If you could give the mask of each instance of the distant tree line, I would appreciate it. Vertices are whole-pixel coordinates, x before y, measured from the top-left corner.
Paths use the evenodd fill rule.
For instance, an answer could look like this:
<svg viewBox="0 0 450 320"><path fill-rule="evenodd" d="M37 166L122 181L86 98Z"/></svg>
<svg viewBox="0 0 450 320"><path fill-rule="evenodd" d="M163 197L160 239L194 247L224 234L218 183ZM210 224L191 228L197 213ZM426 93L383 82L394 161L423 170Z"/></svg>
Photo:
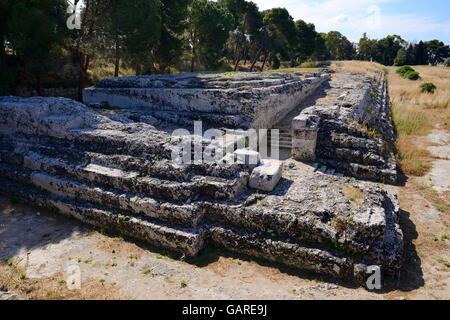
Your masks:
<svg viewBox="0 0 450 320"><path fill-rule="evenodd" d="M313 24L300 20L295 21L285 8L277 8L261 11L254 2L242 0L84 0L81 15L81 29L69 30L66 25L67 17L67 0L1 0L0 5L0 90L10 92L25 79L35 87L37 92L41 92L43 78L54 70L63 68L68 63L76 67L76 83L79 99L83 90L91 81L89 71L93 61L100 56L114 64L114 75L118 77L121 66L126 65L133 68L136 74L167 73L178 71L223 70L239 70L244 64L248 71L262 70L266 67L277 69L283 63L293 67L306 61L345 60L355 59L380 62L385 65L424 64L442 64L450 54L449 46L437 40L409 44L396 34L378 40L370 39L364 34L358 44L354 44L338 31L318 33ZM80 0L72 0L79 5Z"/></svg>

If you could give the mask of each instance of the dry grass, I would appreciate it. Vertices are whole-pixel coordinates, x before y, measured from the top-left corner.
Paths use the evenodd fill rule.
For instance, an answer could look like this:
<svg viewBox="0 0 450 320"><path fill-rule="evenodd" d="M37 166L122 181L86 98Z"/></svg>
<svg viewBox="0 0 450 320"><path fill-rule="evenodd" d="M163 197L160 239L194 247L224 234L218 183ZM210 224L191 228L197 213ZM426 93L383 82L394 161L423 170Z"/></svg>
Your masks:
<svg viewBox="0 0 450 320"><path fill-rule="evenodd" d="M89 69L88 72L90 75L92 80L95 81L106 78L114 77L115 67L113 63L101 59L97 59L99 60L94 60ZM135 71L130 68L126 68L121 65L119 69L119 77L128 76L135 76Z"/></svg>
<svg viewBox="0 0 450 320"><path fill-rule="evenodd" d="M392 108L393 120L395 124L397 132L399 136L410 135L424 135L428 134L433 127L429 116L423 111L410 105L401 104L393 103Z"/></svg>
<svg viewBox="0 0 450 320"><path fill-rule="evenodd" d="M374 77L376 72L384 71L385 67L378 63L373 62L361 61L336 61L332 63L331 67L334 71L339 72L349 72L362 73L367 74Z"/></svg>
<svg viewBox="0 0 450 320"><path fill-rule="evenodd" d="M390 94L392 101L397 104L404 104L421 108L438 109L446 110L447 117L450 98L450 69L442 67L418 66L414 66L415 70L420 73L420 81L412 81L401 77L393 71L397 68L393 67L389 67L390 71L388 77ZM421 92L420 85L426 82L431 82L436 85L437 88L434 94L424 93Z"/></svg>
<svg viewBox="0 0 450 320"><path fill-rule="evenodd" d="M419 141L424 141L420 137L427 135L436 123L442 124L446 127L450 116L450 112L448 107L450 98L450 69L442 67L420 66L414 66L414 69L419 72L421 77L419 81L413 81L400 77L395 71L396 67L389 67L389 73L387 77L389 85L389 91L393 107L393 118L399 137L396 143L397 150L397 154L400 166L405 173L417 176L421 176L425 174L430 167L431 158L429 153L425 149L428 145L419 145ZM425 82L431 82L437 86L434 95L421 91L420 85Z"/></svg>
<svg viewBox="0 0 450 320"><path fill-rule="evenodd" d="M293 67L291 68L282 68L278 69L268 70L270 72L300 72L304 73L311 72L318 72L320 68L316 67Z"/></svg>
<svg viewBox="0 0 450 320"><path fill-rule="evenodd" d="M118 298L118 290L120 289L116 284L106 283L102 283L98 280L94 279L84 279L82 289L80 290L69 290L66 285L64 275L58 272L49 278L31 279L26 276L24 268L20 268L14 265L8 265L0 260L0 289L10 291L19 295L22 299L35 300L113 300Z"/></svg>

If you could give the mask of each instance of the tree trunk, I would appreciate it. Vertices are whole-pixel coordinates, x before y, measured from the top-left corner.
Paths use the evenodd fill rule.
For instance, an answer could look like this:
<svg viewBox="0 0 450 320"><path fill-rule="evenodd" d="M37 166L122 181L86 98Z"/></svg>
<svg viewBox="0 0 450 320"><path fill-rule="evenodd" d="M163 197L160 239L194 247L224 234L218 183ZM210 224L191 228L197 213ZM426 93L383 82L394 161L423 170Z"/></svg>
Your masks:
<svg viewBox="0 0 450 320"><path fill-rule="evenodd" d="M90 59L90 57L80 53L79 56L80 75L79 78L78 95L78 99L81 103L82 99L83 95L82 96L83 90L86 86L87 75L87 71L89 67Z"/></svg>
<svg viewBox="0 0 450 320"><path fill-rule="evenodd" d="M258 51L253 61L249 71L252 72L257 60L258 60L260 56L262 51L262 46Z"/></svg>
<svg viewBox="0 0 450 320"><path fill-rule="evenodd" d="M190 72L194 72L195 62L196 56L196 52L195 48L196 36L194 31L192 34L191 32L192 44L192 57L191 61Z"/></svg>
<svg viewBox="0 0 450 320"><path fill-rule="evenodd" d="M0 67L5 67L6 69L6 56L4 40L4 36L2 31L0 29Z"/></svg>
<svg viewBox="0 0 450 320"><path fill-rule="evenodd" d="M136 76L138 76L142 74L142 66L138 61L136 64Z"/></svg>
<svg viewBox="0 0 450 320"><path fill-rule="evenodd" d="M194 72L195 60L195 54L194 54L191 60L190 72Z"/></svg>
<svg viewBox="0 0 450 320"><path fill-rule="evenodd" d="M264 71L265 64L267 60L268 55L269 54L265 53L263 63L261 69L261 71Z"/></svg>
<svg viewBox="0 0 450 320"><path fill-rule="evenodd" d="M120 58L118 45L116 43L115 54L115 68L114 77L118 77L119 76L120 62Z"/></svg>
<svg viewBox="0 0 450 320"><path fill-rule="evenodd" d="M236 62L234 68L234 72L236 72L239 65L239 63L241 59L241 53L240 50L236 59Z"/></svg>

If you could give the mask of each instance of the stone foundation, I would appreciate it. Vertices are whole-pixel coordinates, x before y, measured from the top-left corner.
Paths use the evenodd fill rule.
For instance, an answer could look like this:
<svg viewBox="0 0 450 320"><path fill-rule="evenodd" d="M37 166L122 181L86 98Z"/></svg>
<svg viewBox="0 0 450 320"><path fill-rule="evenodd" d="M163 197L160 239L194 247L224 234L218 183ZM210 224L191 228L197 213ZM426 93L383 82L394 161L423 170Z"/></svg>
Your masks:
<svg viewBox="0 0 450 320"><path fill-rule="evenodd" d="M364 285L368 275L366 271L369 265L381 266L383 279L397 276L402 263L402 233L398 224L399 206L395 193L376 184L315 171L313 167L291 159L278 163L259 158L258 153L232 145L225 157L210 163L175 164L171 157L176 152L182 136L171 136L171 127L165 127L144 110L134 108L116 112L98 106L94 108L63 98L37 98L0 97L0 192L38 205L102 228L117 231L162 247L192 256L198 254L209 242L245 254L279 262L299 268L308 269ZM327 161L335 145L340 129L356 133L350 137L346 135L343 143L368 142L367 148L376 148L376 142L344 125L345 121L336 121L364 109L362 103L337 117L333 108L302 112L293 122L293 142L299 157ZM290 79L293 75L269 74L267 82L292 80L291 85L262 90L265 101L284 100L284 106L272 105L273 115L265 117L258 112L270 105L245 103L238 111L239 98L230 104L253 126L271 122L276 110L288 110L295 99L289 97L289 91L307 80ZM126 86L161 86L162 77L150 77L151 83L145 77L126 80ZM196 137L202 150L218 144L227 145L226 141ZM116 86L121 96L127 92L119 87L123 80L103 80L99 86ZM196 110L206 108L210 92L202 97L204 104L192 106ZM249 84L257 86L268 83L257 75ZM387 109L379 110L386 116L379 121L386 124L390 119ZM232 94L234 89L219 89L223 97ZM245 84L235 79L236 95ZM213 86L215 80L223 84L221 77L206 82L205 86ZM383 135L389 136L389 127L385 127ZM326 146L326 132L332 144ZM179 98L188 91L182 87ZM276 97L275 90L281 90L280 97ZM220 107L213 111L224 113Z"/></svg>
<svg viewBox="0 0 450 320"><path fill-rule="evenodd" d="M124 108L135 110L158 117L167 117L174 113L178 114L177 121L195 116L199 119L217 123L221 125L226 124L241 128L271 128L276 121L288 113L304 99L312 93L325 81L329 79L329 74L313 74L308 77L295 73L221 73L217 74L203 73L195 73L176 75L157 75L106 79L98 81L95 87L85 89L83 93L83 102L88 105L99 105Z"/></svg>

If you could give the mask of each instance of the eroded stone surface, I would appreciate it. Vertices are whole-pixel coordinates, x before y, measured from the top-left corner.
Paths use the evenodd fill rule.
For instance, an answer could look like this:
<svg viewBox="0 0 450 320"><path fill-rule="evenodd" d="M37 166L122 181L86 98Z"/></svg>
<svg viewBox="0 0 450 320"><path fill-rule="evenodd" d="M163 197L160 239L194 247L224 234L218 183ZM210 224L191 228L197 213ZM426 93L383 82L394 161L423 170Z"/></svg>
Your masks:
<svg viewBox="0 0 450 320"><path fill-rule="evenodd" d="M269 192L273 191L275 187L281 178L282 172L282 166L280 161L271 159L262 160L263 162L261 166L255 168L252 172L249 181L249 187L260 190Z"/></svg>
<svg viewBox="0 0 450 320"><path fill-rule="evenodd" d="M210 242L235 251L280 262L301 268L311 269L354 282L365 283L367 266L379 264L386 275L396 275L401 265L402 233L398 226L398 202L396 196L375 184L346 178L325 167L317 169L293 160L286 161L282 167L263 159L263 165L256 167L249 161L251 154L247 151L233 149L222 159L208 163L177 164L171 158L183 136L171 136L151 118L132 120L130 113L105 115L102 109L93 109L68 99L56 98L31 98L1 97L0 102L0 190L98 227L114 230L187 255L195 255ZM190 85L207 90L218 90L224 94L251 92L245 85L247 80L253 89L267 86L269 96L277 94L291 100L295 86L312 80L298 80L293 75L272 74L265 79L259 74L230 79L234 89L224 89L225 75L203 75L195 80L189 75L177 77L183 91ZM160 89L173 77L166 76L100 81L99 88L107 87L120 90L130 87ZM329 133L333 138L345 127L344 143L359 149L364 143L376 149L378 143L342 121L337 123ZM339 120L366 108L367 90L359 95L349 89L349 98L357 101L349 113L340 113ZM326 116L333 113L333 107L324 107L316 115L320 116L318 139L329 131L324 131L333 120ZM200 143L202 149L218 143L227 146L226 140L207 139L196 136L193 140ZM244 157L240 164L228 159L239 155ZM267 191L259 192L247 187L250 179L250 185ZM361 82L370 89L371 81Z"/></svg>
<svg viewBox="0 0 450 320"><path fill-rule="evenodd" d="M94 87L85 89L83 95L83 100L87 105L100 104L137 110L143 110L146 114L150 114L154 117L170 117L167 115L177 114L175 121L182 124L186 118L192 119L192 114L203 120L239 127L269 128L281 117L287 114L303 99L312 93L319 86L329 78L328 74L316 74L306 78L296 73L265 73L196 73L173 75L158 75L105 79L98 81Z"/></svg>

